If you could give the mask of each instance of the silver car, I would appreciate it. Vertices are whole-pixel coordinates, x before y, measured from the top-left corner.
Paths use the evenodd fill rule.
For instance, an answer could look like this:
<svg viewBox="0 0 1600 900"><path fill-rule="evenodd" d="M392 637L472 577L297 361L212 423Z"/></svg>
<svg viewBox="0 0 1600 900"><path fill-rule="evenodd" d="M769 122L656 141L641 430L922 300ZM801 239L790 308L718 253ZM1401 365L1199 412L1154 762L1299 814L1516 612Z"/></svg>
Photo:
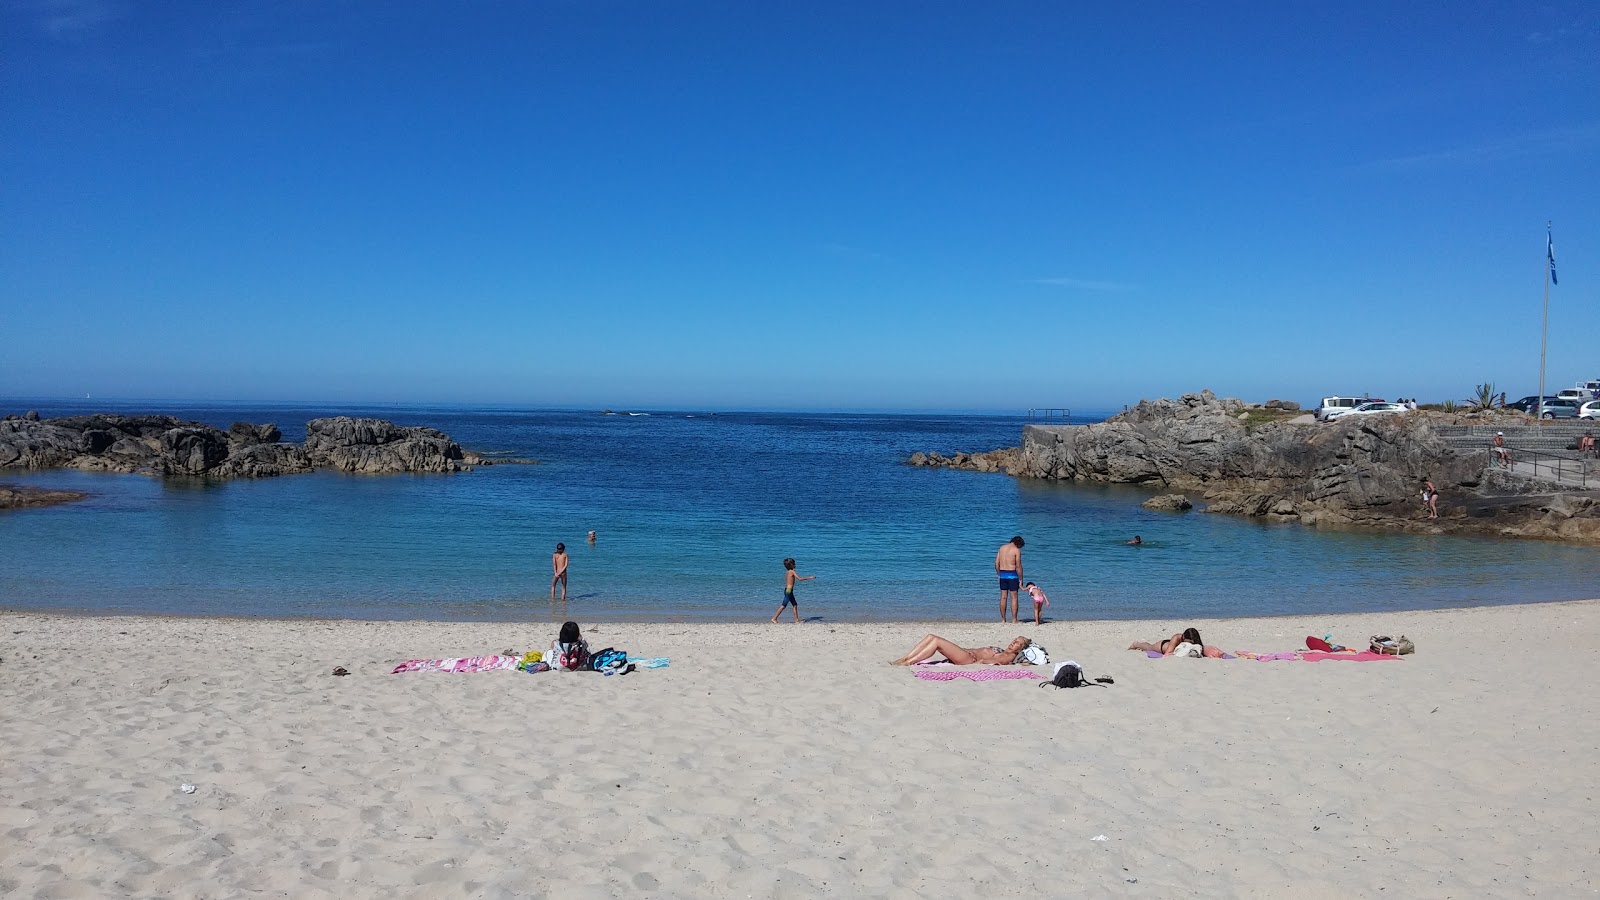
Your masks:
<svg viewBox="0 0 1600 900"><path fill-rule="evenodd" d="M1579 411L1579 403L1574 400L1557 398L1545 400L1539 410L1538 414L1542 419L1577 418Z"/></svg>
<svg viewBox="0 0 1600 900"><path fill-rule="evenodd" d="M1328 414L1328 420L1342 420L1348 417L1381 414L1410 412L1409 407L1398 403L1377 401L1364 403L1347 410L1339 410Z"/></svg>
<svg viewBox="0 0 1600 900"><path fill-rule="evenodd" d="M1577 417L1581 419L1600 419L1600 400L1592 400L1583 404L1579 409Z"/></svg>

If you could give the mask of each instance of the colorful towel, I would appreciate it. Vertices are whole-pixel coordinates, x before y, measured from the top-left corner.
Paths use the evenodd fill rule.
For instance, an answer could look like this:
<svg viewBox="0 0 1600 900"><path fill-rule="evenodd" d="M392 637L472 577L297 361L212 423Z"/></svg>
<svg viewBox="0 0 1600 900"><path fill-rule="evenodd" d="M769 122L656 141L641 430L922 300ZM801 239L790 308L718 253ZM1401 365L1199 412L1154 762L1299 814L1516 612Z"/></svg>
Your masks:
<svg viewBox="0 0 1600 900"><path fill-rule="evenodd" d="M991 667L982 667L975 669L961 669L951 668L932 670L919 669L913 673L915 677L922 680L947 681L963 678L975 681L983 681L1025 679L1036 679L1040 677L1032 671Z"/></svg>
<svg viewBox="0 0 1600 900"><path fill-rule="evenodd" d="M1327 653L1311 652L1306 652L1300 655L1304 661L1313 662L1327 660L1339 660L1363 662L1401 660L1400 656L1373 653L1369 651L1361 651L1356 653L1344 652Z"/></svg>
<svg viewBox="0 0 1600 900"><path fill-rule="evenodd" d="M1254 653L1246 651L1237 651L1239 657L1260 661L1301 661L1314 662L1328 660L1336 660L1365 662L1398 659L1401 657L1375 654L1368 651L1354 652L1340 652L1330 653L1307 651L1264 653Z"/></svg>
<svg viewBox="0 0 1600 900"><path fill-rule="evenodd" d="M500 670L513 670L517 667L518 657L510 655L491 655L465 658L455 658L426 660L420 659L406 661L399 664L392 670L391 674L420 672L463 673L473 673Z"/></svg>
<svg viewBox="0 0 1600 900"><path fill-rule="evenodd" d="M1165 655L1157 651L1147 650L1145 652L1148 658L1153 658L1157 659L1166 658ZM1208 658L1232 659L1236 658L1233 654L1224 653L1219 657L1204 657Z"/></svg>

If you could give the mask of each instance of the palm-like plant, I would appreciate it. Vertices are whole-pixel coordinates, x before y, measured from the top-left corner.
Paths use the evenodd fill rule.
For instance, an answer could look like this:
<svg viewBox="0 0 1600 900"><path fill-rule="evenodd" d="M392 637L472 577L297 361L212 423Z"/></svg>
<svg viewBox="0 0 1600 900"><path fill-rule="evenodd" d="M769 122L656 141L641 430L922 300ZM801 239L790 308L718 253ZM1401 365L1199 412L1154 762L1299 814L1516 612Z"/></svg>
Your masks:
<svg viewBox="0 0 1600 900"><path fill-rule="evenodd" d="M1476 386L1475 393L1473 397L1467 401L1470 406L1479 409L1490 409L1503 404L1503 395L1497 392L1494 383L1483 383Z"/></svg>

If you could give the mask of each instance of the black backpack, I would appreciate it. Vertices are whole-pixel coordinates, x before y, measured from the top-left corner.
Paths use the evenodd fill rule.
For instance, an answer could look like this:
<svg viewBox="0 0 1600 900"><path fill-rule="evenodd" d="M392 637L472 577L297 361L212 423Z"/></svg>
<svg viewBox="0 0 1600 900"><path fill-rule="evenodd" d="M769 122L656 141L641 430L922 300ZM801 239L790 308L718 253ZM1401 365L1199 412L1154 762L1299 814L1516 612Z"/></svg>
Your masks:
<svg viewBox="0 0 1600 900"><path fill-rule="evenodd" d="M1040 687L1052 686L1058 688L1074 688L1090 686L1102 686L1114 683L1111 678L1106 677L1090 680L1083 671L1081 667L1073 663L1063 663L1057 669L1052 680L1041 683Z"/></svg>

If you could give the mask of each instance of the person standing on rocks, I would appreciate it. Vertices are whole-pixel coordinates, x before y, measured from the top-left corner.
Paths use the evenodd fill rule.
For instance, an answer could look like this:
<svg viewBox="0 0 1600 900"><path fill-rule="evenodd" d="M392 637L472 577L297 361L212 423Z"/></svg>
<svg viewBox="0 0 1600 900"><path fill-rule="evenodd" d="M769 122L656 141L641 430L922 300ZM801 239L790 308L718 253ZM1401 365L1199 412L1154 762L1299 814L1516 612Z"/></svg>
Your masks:
<svg viewBox="0 0 1600 900"><path fill-rule="evenodd" d="M559 582L561 590L559 600L566 602L567 584L567 574L569 559L563 543L558 543L552 557L553 575L550 589L553 600L556 596L556 587Z"/></svg>
<svg viewBox="0 0 1600 900"><path fill-rule="evenodd" d="M1022 536L1014 536L1010 541L1000 546L995 559L995 568L999 583L1000 595L1000 614L1002 623L1008 621L1007 616L1008 602L1010 613L1010 622L1016 623L1018 619L1018 595L1020 591L1023 568L1021 560L1021 550L1025 544Z"/></svg>
<svg viewBox="0 0 1600 900"><path fill-rule="evenodd" d="M1427 519L1438 519L1437 503L1438 501L1438 492L1431 480L1426 480L1422 492L1422 499L1424 507L1428 511Z"/></svg>

